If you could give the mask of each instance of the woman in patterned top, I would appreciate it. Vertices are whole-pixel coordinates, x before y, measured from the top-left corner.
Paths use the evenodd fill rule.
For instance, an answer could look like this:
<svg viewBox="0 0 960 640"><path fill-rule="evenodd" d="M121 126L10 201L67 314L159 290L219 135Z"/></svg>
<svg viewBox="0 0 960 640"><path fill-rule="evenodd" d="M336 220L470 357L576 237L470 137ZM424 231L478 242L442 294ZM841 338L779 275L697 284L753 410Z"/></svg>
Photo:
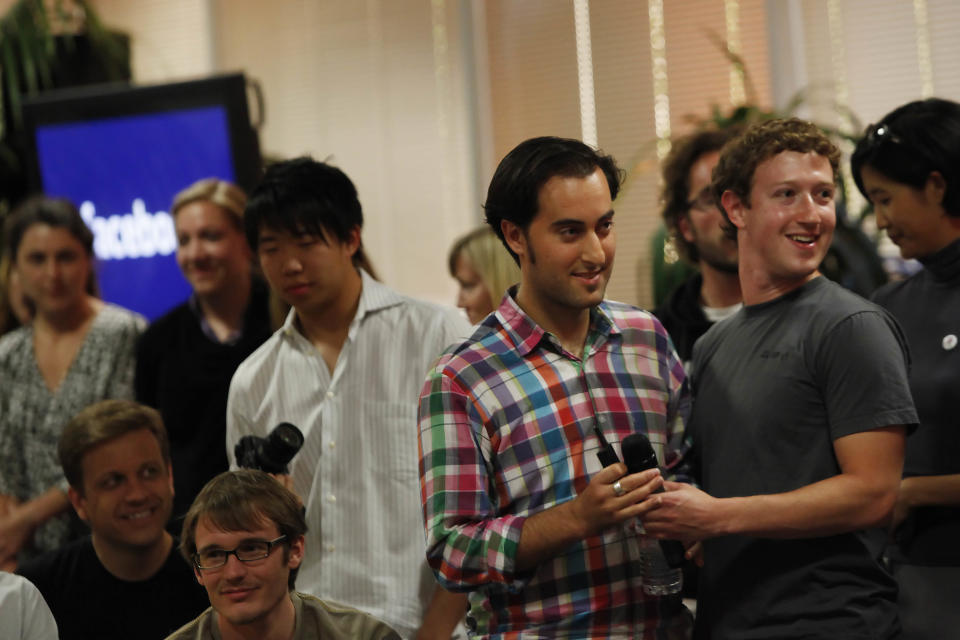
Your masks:
<svg viewBox="0 0 960 640"><path fill-rule="evenodd" d="M6 220L4 251L12 261L24 293L34 308L32 323L0 337L0 568L14 568L18 553L25 557L56 548L81 532L68 510L67 485L56 457L56 445L64 423L83 408L104 398L133 398L134 344L146 325L142 317L102 301L88 291L94 269L93 237L74 206L66 200L38 197L26 201Z"/></svg>

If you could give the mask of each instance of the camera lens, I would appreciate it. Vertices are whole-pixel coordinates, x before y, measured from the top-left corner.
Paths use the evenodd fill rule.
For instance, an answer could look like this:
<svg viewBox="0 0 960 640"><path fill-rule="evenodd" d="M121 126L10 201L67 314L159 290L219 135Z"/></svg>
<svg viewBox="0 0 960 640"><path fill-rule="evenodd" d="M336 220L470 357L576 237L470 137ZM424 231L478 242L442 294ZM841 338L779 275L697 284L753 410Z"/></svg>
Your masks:
<svg viewBox="0 0 960 640"><path fill-rule="evenodd" d="M279 423L267 436L261 450L261 467L265 470L272 470L277 473L284 471L291 460L302 447L304 440L303 434L297 427L287 422Z"/></svg>

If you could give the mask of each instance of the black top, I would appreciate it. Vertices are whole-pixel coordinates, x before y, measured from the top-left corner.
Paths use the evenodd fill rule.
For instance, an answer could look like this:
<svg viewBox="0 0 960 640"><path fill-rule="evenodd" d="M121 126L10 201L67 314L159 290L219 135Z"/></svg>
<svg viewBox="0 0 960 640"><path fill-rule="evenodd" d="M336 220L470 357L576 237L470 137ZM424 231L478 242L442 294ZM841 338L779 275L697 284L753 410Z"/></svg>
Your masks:
<svg viewBox="0 0 960 640"><path fill-rule="evenodd" d="M154 576L145 581L131 582L118 579L106 570L97 558L91 540L88 536L20 566L17 572L35 584L48 604L57 622L61 640L161 640L200 614L210 604L205 591L197 582L189 565L176 551L176 540L166 562Z"/></svg>
<svg viewBox="0 0 960 640"><path fill-rule="evenodd" d="M904 476L960 474L960 421L957 417L957 392L960 387L960 240L937 253L922 259L925 268L908 279L882 287L872 296L876 302L889 310L901 324L909 342L912 358L909 380L921 425L907 439ZM960 507L921 507L913 510L897 534L901 550L908 560L916 564L960 565L960 548L956 543L960 536Z"/></svg>
<svg viewBox="0 0 960 640"><path fill-rule="evenodd" d="M242 336L232 344L217 343L204 334L197 316L186 302L155 321L143 335L138 346L135 385L136 400L160 410L170 442L175 494L171 530L178 534L178 523L204 484L217 474L228 469L225 440L227 398L231 379L237 367L271 335L268 294L265 286L255 279L250 302L245 316Z"/></svg>
<svg viewBox="0 0 960 640"><path fill-rule="evenodd" d="M675 289L666 301L653 311L669 333L681 362L689 363L692 358L694 344L713 324L705 315L700 304L700 293L703 281L701 273L696 273Z"/></svg>

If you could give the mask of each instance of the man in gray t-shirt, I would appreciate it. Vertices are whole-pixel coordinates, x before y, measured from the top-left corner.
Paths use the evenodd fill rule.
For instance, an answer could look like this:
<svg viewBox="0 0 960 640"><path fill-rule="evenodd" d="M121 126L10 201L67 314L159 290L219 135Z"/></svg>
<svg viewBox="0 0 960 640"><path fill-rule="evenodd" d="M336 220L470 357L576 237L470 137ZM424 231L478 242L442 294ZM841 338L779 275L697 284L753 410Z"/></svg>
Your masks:
<svg viewBox="0 0 960 640"><path fill-rule="evenodd" d="M817 270L830 244L836 220L834 199L839 153L815 126L796 120L778 120L755 126L725 148L713 175L715 192L738 242L744 309L716 325L696 344L693 361L694 410L690 428L691 458L703 489L668 482L659 506L643 519L647 531L658 536L703 542L703 560L695 638L893 638L899 634L895 585L878 562L866 530L887 522L894 504L902 465L905 427L917 422L906 378L907 348L898 326L886 312L823 278Z"/></svg>

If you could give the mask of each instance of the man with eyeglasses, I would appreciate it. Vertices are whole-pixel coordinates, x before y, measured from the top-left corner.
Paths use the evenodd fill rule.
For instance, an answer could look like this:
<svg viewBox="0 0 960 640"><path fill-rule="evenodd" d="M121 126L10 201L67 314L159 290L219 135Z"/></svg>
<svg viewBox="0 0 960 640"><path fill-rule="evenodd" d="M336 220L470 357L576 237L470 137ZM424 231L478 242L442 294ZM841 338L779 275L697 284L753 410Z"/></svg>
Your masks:
<svg viewBox="0 0 960 640"><path fill-rule="evenodd" d="M193 567L197 581L206 588L211 607L170 636L167 640L228 640L256 637L260 640L363 639L394 639L400 636L385 624L360 611L324 602L312 596L294 591L295 579L304 556L306 525L302 506L296 497L268 474L256 470L242 469L217 475L200 492L185 517L180 546L181 553Z"/></svg>
<svg viewBox="0 0 960 640"><path fill-rule="evenodd" d="M20 566L18 571L37 586L56 618L61 640L126 640L130 638L159 640L198 614L207 605L203 591L195 584L190 571L176 552L176 541L166 529L173 505L173 482L168 441L160 414L153 409L128 400L104 400L82 410L65 427L58 443L58 458L69 483L68 496L77 514L90 525L91 534Z"/></svg>
<svg viewBox="0 0 960 640"><path fill-rule="evenodd" d="M742 306L736 243L722 228L723 219L715 201L711 187L712 173L725 143L743 131L740 126L722 129L709 129L696 132L675 142L662 168L663 184L661 195L663 220L681 257L698 267L698 272L681 284L654 312L669 333L680 358L687 366L691 361L694 343L715 323L736 313Z"/></svg>

